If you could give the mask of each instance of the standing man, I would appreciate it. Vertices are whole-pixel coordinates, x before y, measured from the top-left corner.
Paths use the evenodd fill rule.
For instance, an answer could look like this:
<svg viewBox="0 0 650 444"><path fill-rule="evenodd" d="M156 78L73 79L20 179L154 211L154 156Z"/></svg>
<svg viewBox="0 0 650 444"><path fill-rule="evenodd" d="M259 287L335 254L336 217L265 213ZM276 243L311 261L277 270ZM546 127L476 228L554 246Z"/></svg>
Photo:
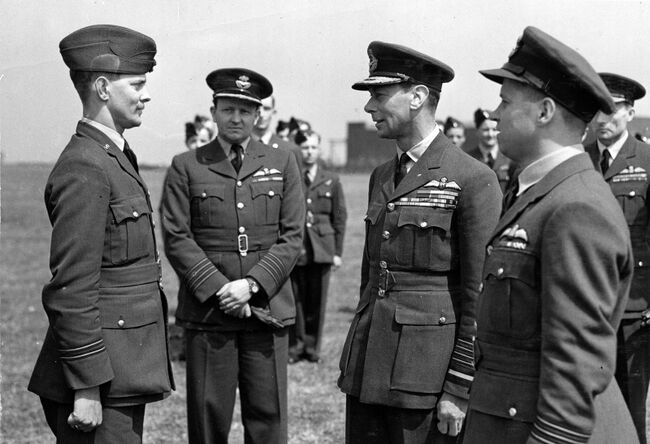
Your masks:
<svg viewBox="0 0 650 444"><path fill-rule="evenodd" d="M300 252L305 211L298 168L294 156L285 150L271 149L250 137L262 101L272 93L271 83L260 74L242 67L215 70L206 77L207 84L213 91L212 116L218 127L218 137L208 144L175 157L166 177L161 205L166 254L181 280L176 320L186 330L187 392L189 443L228 443L237 387L241 397L242 421L246 443L287 443L287 393L288 325L293 324L295 317L294 299L288 278Z"/></svg>
<svg viewBox="0 0 650 444"><path fill-rule="evenodd" d="M583 149L581 141L587 124L599 110L609 114L616 109L604 84L585 59L569 47L536 28L528 26L502 69L480 71L486 78L501 84L501 102L494 114L498 126L501 150L522 167L512 198L503 199L507 207L488 243L483 285L478 307L477 369L471 393L464 444L637 443L632 422L614 377L616 354L616 332L626 304L633 267L629 236L619 207Z"/></svg>
<svg viewBox="0 0 650 444"><path fill-rule="evenodd" d="M272 95L263 99L260 107L259 116L255 121L252 136L264 144L272 148L276 149L280 148L293 153L293 154L300 169L302 163L302 157L301 150L292 142L284 139L274 132L272 124L274 117L277 112L275 106L276 104L275 97Z"/></svg>
<svg viewBox="0 0 650 444"><path fill-rule="evenodd" d="M634 101L645 96L645 87L633 80L616 74L602 73L600 75L616 104L616 110L610 114L599 112L595 118L597 141L586 148L596 169L600 171L622 209L630 231L634 258L634 273L629 298L618 333L618 345L616 377L633 417L641 443L646 444L646 402L650 377L650 261L650 190L648 186L648 172L650 168L650 146L637 140L628 133L627 126L634 116Z"/></svg>
<svg viewBox="0 0 650 444"><path fill-rule="evenodd" d="M483 162L491 168L497 175L502 193L506 193L507 187L514 173L515 167L511 160L500 151L497 136L497 122L491 116L489 111L484 109L478 108L474 114L474 120L477 131L478 145L468 152L469 155Z"/></svg>
<svg viewBox="0 0 650 444"><path fill-rule="evenodd" d="M435 113L443 83L453 80L454 70L438 60L403 46L373 41L368 47L370 77L353 85L353 89L370 91L370 98L363 109L371 115L380 137L394 139L397 145L395 158L375 169L370 178L365 247L363 256L360 300L342 353L338 385L347 396L346 417L346 443L453 443L462 427L469 387L473 378L473 341L475 334L475 305L479 290L485 243L496 223L501 206L501 194L496 177L490 169L458 149L443 135L435 122Z"/></svg>
<svg viewBox="0 0 650 444"><path fill-rule="evenodd" d="M450 116L449 116L444 124L444 134L452 143L462 149L464 143L466 139L465 132L465 128L463 124L458 120Z"/></svg>
<svg viewBox="0 0 650 444"><path fill-rule="evenodd" d="M325 318L328 289L332 269L337 270L342 264L342 254L347 215L343 190L339 177L336 173L327 170L319 164L320 150L320 135L312 131L301 132L296 133L295 141L302 151L303 187L306 205L306 217L303 247L296 266L291 274L292 285L296 301L296 322L290 334L289 362L294 363L304 358L310 362L319 362L322 334Z"/></svg>
<svg viewBox="0 0 650 444"><path fill-rule="evenodd" d="M49 327L29 384L29 390L40 396L47 422L59 443L141 443L145 404L165 398L174 387L167 353L166 332L167 303L160 287L160 262L156 248L151 205L147 189L139 174L135 155L123 137L124 130L141 125L141 113L150 98L146 85L146 74L154 69L156 45L150 37L122 26L94 25L75 31L60 42L60 50L83 106L83 115L74 135L55 164L45 188L45 202L52 227L50 258L51 280L43 289L43 304L49 320Z"/></svg>

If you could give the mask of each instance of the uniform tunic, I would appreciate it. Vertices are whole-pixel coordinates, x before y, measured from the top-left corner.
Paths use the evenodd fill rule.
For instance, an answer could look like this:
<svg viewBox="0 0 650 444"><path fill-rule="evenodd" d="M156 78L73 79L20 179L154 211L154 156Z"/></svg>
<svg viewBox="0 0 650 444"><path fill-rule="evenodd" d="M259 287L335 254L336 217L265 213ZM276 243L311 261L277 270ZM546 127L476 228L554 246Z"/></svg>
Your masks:
<svg viewBox="0 0 650 444"><path fill-rule="evenodd" d="M473 375L473 340L475 333L475 304L479 289L485 244L496 223L500 210L501 194L495 174L487 167L455 147L443 134L438 135L395 190L394 183L397 158L380 166L371 174L361 281L361 296L342 353L338 383L341 390L365 403L412 409L433 409L442 391L466 398Z"/></svg>
<svg viewBox="0 0 650 444"><path fill-rule="evenodd" d="M45 191L45 202L52 227L50 262L52 278L43 290L43 302L50 324L29 385L29 390L47 399L62 403L73 403L75 390L101 386L102 404L106 406L127 406L162 399L173 389L173 383L166 342L166 325L167 303L159 286L160 265L155 243L151 202L146 186L125 155L108 136L93 126L80 121L76 132L56 163L48 179Z"/></svg>
<svg viewBox="0 0 650 444"><path fill-rule="evenodd" d="M512 178L514 176L515 166L511 159L506 156L499 150L498 153L491 168L496 173L502 193L506 194L506 189ZM467 152L469 155L478 160L484 162L483 154L478 146Z"/></svg>
<svg viewBox="0 0 650 444"><path fill-rule="evenodd" d="M616 356L616 332L623 313L632 276L632 257L629 238L620 210L586 154L573 150L574 154L552 168L536 184L524 191L502 217L489 241L483 276L483 290L479 298L476 376L471 391L464 444L525 443L531 436L534 442L573 444L591 442L627 443L636 441L631 436L632 424L613 376Z"/></svg>
<svg viewBox="0 0 650 444"><path fill-rule="evenodd" d="M607 170L604 177L622 210L630 232L634 257L634 271L629 298L619 332L618 357L616 377L630 409L642 443L646 443L646 402L650 377L650 326L642 326L642 316L650 307L650 189L648 185L648 171L650 171L650 147L628 135L620 150ZM600 153L597 143L585 147L596 169L600 171Z"/></svg>

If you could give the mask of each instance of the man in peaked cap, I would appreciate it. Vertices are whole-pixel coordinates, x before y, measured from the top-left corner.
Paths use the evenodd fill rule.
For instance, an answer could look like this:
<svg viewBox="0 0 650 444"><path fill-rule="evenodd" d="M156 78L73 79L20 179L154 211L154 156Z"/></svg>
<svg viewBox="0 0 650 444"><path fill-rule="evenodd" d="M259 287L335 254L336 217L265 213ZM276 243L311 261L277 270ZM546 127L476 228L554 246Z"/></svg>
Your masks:
<svg viewBox="0 0 650 444"><path fill-rule="evenodd" d="M498 132L496 129L497 123L491 116L490 111L478 107L474 114L474 121L477 132L478 141L478 145L468 152L469 155L483 162L491 168L497 175L502 192L505 193L508 185L514 173L515 167L514 163L500 151L497 136Z"/></svg>
<svg viewBox="0 0 650 444"><path fill-rule="evenodd" d="M462 428L469 388L473 377L473 341L475 334L475 305L479 290L485 243L499 216L501 195L495 173L457 148L442 134L434 119L442 84L453 80L454 71L445 64L429 56L400 45L372 41L368 48L370 76L353 85L353 89L369 91L370 97L364 108L372 117L380 137L396 140L396 156L373 171L370 180L365 246L363 255L360 298L342 354L338 385L347 396L346 417L346 443L453 443Z"/></svg>
<svg viewBox="0 0 650 444"><path fill-rule="evenodd" d="M646 401L650 379L650 327L648 323L650 312L650 191L648 185L648 173L650 169L650 146L632 137L626 127L634 116L634 102L645 96L645 88L636 81L617 74L601 73L600 75L616 104L615 112L608 114L599 111L595 120L597 141L585 147L596 169L600 171L622 209L630 231L634 258L634 272L629 299L618 333L618 353L616 377L632 414L641 442L646 444Z"/></svg>
<svg viewBox="0 0 650 444"><path fill-rule="evenodd" d="M111 25L94 25L75 31L60 42L60 50L83 106L83 117L49 176L45 190L45 203L52 226L50 261L52 278L43 290L43 302L50 324L28 388L40 396L48 423L59 443L141 443L145 404L165 398L174 389L166 342L167 305L160 283L160 261L156 247L152 209L147 188L139 174L136 157L123 137L125 129L140 126L143 109L150 98L146 85L146 75L155 65L156 44L151 38L130 29Z"/></svg>
<svg viewBox="0 0 650 444"><path fill-rule="evenodd" d="M207 76L207 84L213 91L212 116L218 127L218 137L206 145L174 157L165 180L161 205L165 250L172 266L181 278L176 315L177 323L186 329L187 390L189 443L227 443L238 387L241 400L242 420L247 443L280 444L287 442L287 388L288 326L295 322L295 306L289 275L301 251L305 211L300 175L294 155L286 150L270 148L250 136L263 99L272 95L272 86L265 77L249 69L229 68L214 71Z"/></svg>
<svg viewBox="0 0 650 444"><path fill-rule="evenodd" d="M464 444L571 443L637 443L632 422L614 376L616 353L616 334L627 300L633 267L629 234L619 207L580 144L587 124L600 111L610 115L616 108L605 85L586 60L575 51L539 29L527 27L507 62L499 69L480 71L486 78L501 84L501 102L493 114L498 123L500 149L521 166L516 185L504 200L506 210L489 239L478 306L477 367L470 397Z"/></svg>
<svg viewBox="0 0 650 444"><path fill-rule="evenodd" d="M466 139L465 132L465 128L463 124L458 120L450 116L449 116L444 124L443 130L444 134L452 143L461 149Z"/></svg>

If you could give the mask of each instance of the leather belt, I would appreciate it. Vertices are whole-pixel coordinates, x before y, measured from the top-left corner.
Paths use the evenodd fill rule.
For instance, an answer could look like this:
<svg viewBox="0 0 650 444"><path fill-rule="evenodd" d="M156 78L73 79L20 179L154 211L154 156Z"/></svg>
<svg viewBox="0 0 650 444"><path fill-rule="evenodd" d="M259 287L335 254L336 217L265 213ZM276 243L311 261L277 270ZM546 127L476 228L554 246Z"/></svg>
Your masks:
<svg viewBox="0 0 650 444"><path fill-rule="evenodd" d="M160 259L156 262L139 265L131 265L124 267L102 267L100 273L100 280L99 284L100 288L104 288L127 287L156 282L160 281L162 273L161 272Z"/></svg>
<svg viewBox="0 0 650 444"><path fill-rule="evenodd" d="M389 269L380 265L379 270L372 266L368 284L373 288L377 288L379 296L383 296L390 291L451 291L460 290L460 281L458 277L455 273L448 273L397 271L387 270Z"/></svg>

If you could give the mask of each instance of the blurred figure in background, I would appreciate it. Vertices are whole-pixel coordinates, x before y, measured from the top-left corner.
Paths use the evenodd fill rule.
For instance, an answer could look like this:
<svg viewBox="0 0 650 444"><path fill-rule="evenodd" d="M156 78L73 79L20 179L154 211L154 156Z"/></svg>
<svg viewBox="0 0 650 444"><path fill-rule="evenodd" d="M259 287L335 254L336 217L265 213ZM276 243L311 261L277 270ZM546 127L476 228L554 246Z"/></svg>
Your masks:
<svg viewBox="0 0 650 444"><path fill-rule="evenodd" d="M186 122L185 127L185 142L186 146L190 151L208 143L214 139L215 135L214 127L207 117L199 115L196 115L193 122Z"/></svg>
<svg viewBox="0 0 650 444"><path fill-rule="evenodd" d="M490 112L480 108L475 111L474 120L477 131L478 146L467 152L469 155L483 162L491 168L497 175L501 190L504 194L515 170L515 166L512 161L499 150L497 135L497 121L492 118Z"/></svg>
<svg viewBox="0 0 650 444"><path fill-rule="evenodd" d="M325 318L327 296L331 269L340 268L347 215L343 191L338 175L325 169L319 164L320 148L320 136L314 131L297 132L295 142L301 150L303 177L303 189L306 201L306 219L303 246L296 266L291 273L292 286L296 302L296 324L290 328L289 362L294 363L303 358L311 362L320 362L321 337Z"/></svg>
<svg viewBox="0 0 650 444"><path fill-rule="evenodd" d="M286 141L289 141L289 133L290 131L288 122L280 120L277 125L276 128L276 134L282 139Z"/></svg>
<svg viewBox="0 0 650 444"><path fill-rule="evenodd" d="M595 117L597 141L585 147L596 169L602 173L621 207L630 231L635 265L629 299L618 333L617 366L615 375L631 412L642 444L646 444L646 401L650 379L650 237L650 214L649 210L650 192L647 173L650 169L650 146L631 137L626 126L635 116L634 102L646 95L645 87L633 80L616 74L600 73L601 77L616 103L616 110L610 114L599 112Z"/></svg>
<svg viewBox="0 0 650 444"><path fill-rule="evenodd" d="M444 133L451 142L458 147L462 149L464 143L466 139L465 132L465 128L463 124L458 120L450 116L447 119L444 124Z"/></svg>

